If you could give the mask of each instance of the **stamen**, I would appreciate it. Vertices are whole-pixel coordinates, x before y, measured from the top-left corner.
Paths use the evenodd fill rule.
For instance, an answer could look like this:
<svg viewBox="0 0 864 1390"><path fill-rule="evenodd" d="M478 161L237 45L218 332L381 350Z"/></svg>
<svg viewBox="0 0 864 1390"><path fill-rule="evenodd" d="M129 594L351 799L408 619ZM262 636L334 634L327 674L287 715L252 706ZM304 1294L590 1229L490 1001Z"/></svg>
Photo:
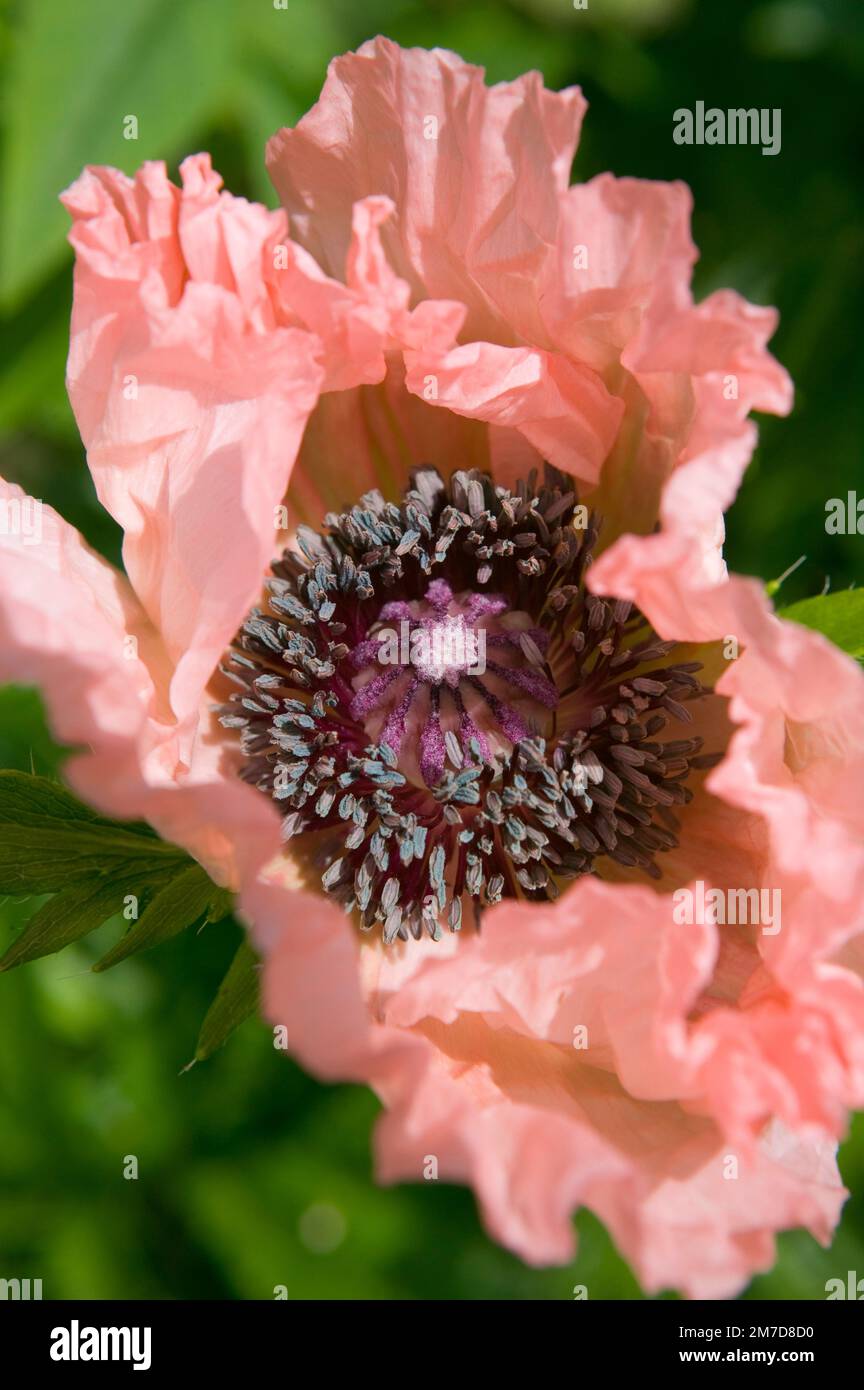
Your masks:
<svg viewBox="0 0 864 1390"><path fill-rule="evenodd" d="M324 888L369 930L379 922L385 942L460 930L469 903L478 924L483 909L507 897L552 900L568 878L601 870L604 858L659 879L657 856L675 847L679 825L674 809L690 801L689 773L715 763L698 738L656 739L669 723L690 721L689 703L705 694L693 662L665 664L676 644L661 641L631 603L589 595L584 583L601 520L585 513L566 477L547 467L542 485L534 473L508 491L480 472L457 473L447 483L432 469L419 469L399 505L371 492L345 513L328 515L323 536L302 526L296 544L273 565L264 603L247 617L221 669L236 688L221 712L222 724L238 734L245 761L240 775L281 805L285 840L319 831L308 844Z"/></svg>

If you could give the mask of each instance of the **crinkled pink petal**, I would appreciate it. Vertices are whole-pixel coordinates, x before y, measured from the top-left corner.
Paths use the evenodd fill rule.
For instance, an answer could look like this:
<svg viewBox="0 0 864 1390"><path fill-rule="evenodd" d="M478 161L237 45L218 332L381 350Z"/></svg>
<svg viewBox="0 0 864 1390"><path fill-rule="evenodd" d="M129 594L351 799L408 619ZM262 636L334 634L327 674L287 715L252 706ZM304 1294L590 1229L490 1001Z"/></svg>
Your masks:
<svg viewBox="0 0 864 1390"><path fill-rule="evenodd" d="M719 1122L738 1135L767 1114L780 1115L788 1124L841 1134L848 1108L864 1104L864 985L861 970L832 962L864 929L864 678L858 666L818 634L774 617L757 583L734 578L706 588L688 586L686 571L653 539L623 538L593 568L590 583L595 590L633 598L661 635L702 642L736 640L741 651L717 683L736 728L723 761L708 777L709 790L766 829L768 850L759 886L778 891L783 906L780 930L757 934L758 949L768 972L762 985L736 1011L710 1010L697 1026L704 1039L714 1039L713 1059L704 1076L708 1102Z"/></svg>
<svg viewBox="0 0 864 1390"><path fill-rule="evenodd" d="M751 407L786 412L791 398L789 379L764 349L776 316L724 290L694 307L689 284L696 254L690 234L691 195L683 185L602 176L568 189L568 173L585 105L579 92L545 93L535 76L487 89L481 72L449 53L402 49L380 37L332 63L320 101L292 130L284 129L269 143L268 165L299 242L338 280L355 261L356 208L383 195L395 213L382 229L384 281L408 287L418 313L429 297L464 307L459 345L406 342L407 387L425 402L488 424L488 454L513 474L510 458L542 454L589 484L602 483L595 501L606 519L605 536L635 529L651 532L659 518L662 484L686 468L707 485L700 504L679 512L671 492L662 513L663 532L684 533L689 566L705 579L718 577L721 510L734 496L756 440L745 418ZM386 461L382 476L402 478L411 462L365 413L358 453L365 457L365 434L373 434L368 458Z"/></svg>
<svg viewBox="0 0 864 1390"><path fill-rule="evenodd" d="M349 924L335 908L311 897L292 898L289 910L281 887L248 884L242 900L267 955L264 1005L272 1022L285 1028L289 1046L309 1068L332 1079L366 1079L387 1106L376 1135L381 1180L421 1180L434 1160L436 1177L471 1183L491 1234L532 1263L564 1263L573 1255L572 1209L586 1204L606 1222L649 1290L678 1286L694 1297L728 1296L773 1260L773 1231L804 1224L826 1241L845 1196L826 1144L793 1138L780 1146L773 1131L742 1159L740 1179L728 1182L728 1147L709 1120L688 1115L676 1104L634 1099L623 1090L614 1070L597 1071L604 1050L574 1051L566 1012L574 987L596 978L602 999L589 1026L614 1037L636 1070L650 1075L651 1059L638 1054L647 1047L672 1073L686 1045L682 1017L710 963L709 933L703 934L708 955L681 932L665 931L670 946L656 951L650 923L642 924L642 953L635 951L643 889L629 896L633 919L620 944L613 940L619 921L608 919L587 944L571 928L573 915L552 907L539 918L538 954L524 952L527 907L493 912L481 937L463 941L440 962L432 949L383 961L373 949L359 947ZM608 885L587 885L580 928L597 916L596 895L610 905L616 892ZM660 998L667 1022L658 1024L648 1000ZM610 956L604 959L595 935L604 935ZM299 923L314 920L312 933Z"/></svg>
<svg viewBox="0 0 864 1390"><path fill-rule="evenodd" d="M432 954L413 978L390 985L387 962L381 967L376 1006L385 1020L410 1028L428 1017L452 1024L463 1012L480 1013L492 1025L573 1049L578 1029L585 1028L591 1063L615 1071L633 1096L649 1100L680 1099L687 1090L695 1062L689 1053L685 1024L686 1014L710 980L717 949L715 927L674 924L668 899L647 888L614 885L587 878L576 882L557 906L503 905L486 915L482 933L461 942L459 952L441 961Z"/></svg>
<svg viewBox="0 0 864 1390"><path fill-rule="evenodd" d="M682 183L658 183L603 174L584 184L575 184L562 199L554 255L549 257L537 294L545 330L554 345L601 371L617 364L627 344L651 322L664 322L667 315L690 308L690 277L697 254L690 235L691 194Z"/></svg>
<svg viewBox="0 0 864 1390"><path fill-rule="evenodd" d="M729 398L740 402L739 411L743 414L754 408L778 414L787 414L792 405L792 386L788 373L766 352L766 342L775 334L778 318L776 310L750 304L730 289L714 293L697 306L689 306L675 314L668 305L648 316L638 337L624 355L624 363L637 374L685 371L695 376L736 377L737 394Z"/></svg>
<svg viewBox="0 0 864 1390"><path fill-rule="evenodd" d="M617 432L623 408L593 372L556 355L528 348L507 348L488 343L471 343L439 356L429 351L405 352L407 389L452 412L516 430L548 461L590 483L596 481Z"/></svg>
<svg viewBox="0 0 864 1390"><path fill-rule="evenodd" d="M718 795L766 820L778 869L811 884L834 903L834 920L819 929L834 934L864 926L864 909L860 908L864 854L860 839L864 802L864 678L858 666L819 634L774 617L758 583L734 577L707 588L687 588L676 564L649 540L625 536L592 567L589 584L594 591L633 599L661 636L702 643L734 638L742 652L717 683L717 691L730 699L730 716L739 727L723 763L711 775L708 786ZM791 932L771 949L784 955L796 950Z"/></svg>
<svg viewBox="0 0 864 1390"><path fill-rule="evenodd" d="M162 165L146 165L133 182L114 170L89 170L64 196L75 223L70 237L78 255L67 383L100 499L125 530L124 559L129 578L174 663L170 703L179 722L192 720L213 667L256 596L274 546L276 505L281 503L304 427L322 382L318 339L305 331L276 325L266 281L272 270L271 244L284 228L284 216L221 193L207 156L198 156L183 163L184 191L171 188Z"/></svg>
<svg viewBox="0 0 864 1390"><path fill-rule="evenodd" d="M4 679L47 688L60 656L67 655L61 698L57 701L56 732L69 745L91 744L97 735L106 751L126 749L137 737L147 713L157 703L157 686L170 670L158 639L125 579L86 545L80 535L43 502L28 498L18 486L0 480L0 496L5 507L28 507L39 523L32 540L4 529L0 536L0 598L3 628L0 652Z"/></svg>
<svg viewBox="0 0 864 1390"><path fill-rule="evenodd" d="M45 700L50 725L56 737L76 750L64 769L73 787L103 813L120 818L146 818L168 839L180 844L201 861L218 882L237 884L241 870L252 874L279 846L278 821L270 805L237 778L226 776L220 751L206 738L206 712L201 710L201 729L192 746L189 765L181 762L176 729L166 703L172 668L158 636L125 579L84 543L80 536L49 507L41 503L41 538L31 545L18 535L0 535L0 680L38 686ZM22 490L0 480L0 499L24 501Z"/></svg>
<svg viewBox="0 0 864 1390"><path fill-rule="evenodd" d="M846 1197L831 1145L815 1140L805 1141L785 1133L780 1126L773 1126L751 1159L740 1162L736 1178L729 1178L729 1153L721 1149L698 1171L683 1181L672 1176L660 1181L646 1200L641 1212L641 1241L633 1262L643 1286L654 1292L666 1287L681 1287L691 1297L702 1299L725 1298L737 1292L754 1274L770 1269L776 1260L774 1233L796 1227L806 1228L824 1245L828 1245Z"/></svg>
<svg viewBox="0 0 864 1390"><path fill-rule="evenodd" d="M418 1178L436 1157L441 1175L472 1183L491 1234L533 1264L565 1263L574 1255L571 1208L585 1204L605 1222L649 1293L675 1287L695 1298L729 1297L775 1260L774 1231L802 1225L827 1244L845 1197L829 1144L778 1139L776 1126L730 1180L729 1153L709 1127L688 1119L674 1107L641 1105L591 1075L565 1092L547 1062L527 1066L514 1095L517 1066L509 1079L499 1078L497 1068L444 1052L397 1099L384 1093L391 1108L379 1126L380 1175L386 1180Z"/></svg>
<svg viewBox="0 0 864 1390"><path fill-rule="evenodd" d="M537 73L487 89L482 70L445 51L404 50L380 36L331 63L320 100L293 130L283 129L268 143L268 169L292 221L293 234L331 275L341 277L347 256L353 204L370 195L385 194L396 206L396 224L384 229L384 246L391 264L416 296L456 300L468 307L467 336L497 340L502 317L491 307L484 289L487 276L506 281L509 300L535 296L534 279L557 229L559 197L566 188L586 102L577 88L560 93L546 91Z"/></svg>
<svg viewBox="0 0 864 1390"><path fill-rule="evenodd" d="M648 313L637 336L622 355L622 362L633 374L651 407L645 422L646 436L677 438L674 465L659 504L664 533L655 542L662 547L665 535L681 537L681 544L670 549L682 555L686 571L704 583L720 578L719 547L723 537L720 517L733 501L756 444L756 429L746 418L752 408L786 415L792 406L792 387L787 372L767 353L766 344L777 324L776 310L751 305L731 291L718 291L699 305L661 314ZM690 411L682 411L681 390L674 385L686 381L691 399ZM689 416L686 433L681 434L681 422Z"/></svg>
<svg viewBox="0 0 864 1390"><path fill-rule="evenodd" d="M623 357L652 405L645 429L671 433L680 414L680 403L657 386L660 382L687 374L692 386L692 422L659 506L665 532L682 534L692 552L687 569L697 574L700 557L703 582L718 579L715 542L722 539L717 520L733 501L756 444L756 429L746 418L752 408L786 415L793 404L790 378L764 347L776 327L776 311L752 306L730 291L722 291L683 313L672 315L660 325L648 324Z"/></svg>

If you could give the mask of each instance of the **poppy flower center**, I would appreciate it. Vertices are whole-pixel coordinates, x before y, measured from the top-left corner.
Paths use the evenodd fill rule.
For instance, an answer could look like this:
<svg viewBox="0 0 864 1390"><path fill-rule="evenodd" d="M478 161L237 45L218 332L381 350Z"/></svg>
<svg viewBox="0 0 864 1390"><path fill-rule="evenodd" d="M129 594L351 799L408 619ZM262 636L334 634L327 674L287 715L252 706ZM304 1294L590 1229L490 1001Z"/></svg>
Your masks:
<svg viewBox="0 0 864 1390"><path fill-rule="evenodd" d="M362 722L375 743L384 742L399 756L401 770L433 789L441 782L447 763L458 769L472 762L475 742L486 765L512 752L513 746L536 731L545 711L557 707L558 691L543 666L548 637L543 629L532 625L529 614L512 609L507 596L466 591L456 594L444 577L430 580L422 599L388 601L365 639L350 653L350 662L358 671L349 713Z"/></svg>
<svg viewBox="0 0 864 1390"><path fill-rule="evenodd" d="M323 535L300 527L296 545L273 564L265 604L248 615L221 670L239 687L220 713L224 726L239 731L245 761L240 775L284 807L284 838L306 835L325 890L358 916L363 930L381 922L385 941L460 929L467 904L479 915L504 897L550 900L568 878L595 871L604 857L660 878L656 856L676 846L679 824L675 811L693 795L685 783L692 769L712 764L698 737L658 741L667 724L690 721L689 702L703 695L698 663L665 662L676 644L661 641L631 604L590 595L583 584L599 528L564 475L548 467L541 485L533 474L510 491L480 472L457 473L446 483L433 469L418 469L401 504L371 492L345 513L327 515Z"/></svg>

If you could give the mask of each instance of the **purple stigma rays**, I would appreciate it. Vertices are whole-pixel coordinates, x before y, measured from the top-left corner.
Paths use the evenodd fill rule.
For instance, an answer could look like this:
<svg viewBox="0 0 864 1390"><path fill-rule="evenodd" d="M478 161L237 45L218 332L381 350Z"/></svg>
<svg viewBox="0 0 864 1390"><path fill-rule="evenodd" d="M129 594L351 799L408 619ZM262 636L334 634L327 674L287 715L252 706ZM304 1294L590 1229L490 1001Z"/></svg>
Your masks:
<svg viewBox="0 0 864 1390"><path fill-rule="evenodd" d="M604 858L659 878L656 856L677 845L677 808L690 800L689 774L717 760L700 754L700 738L656 741L667 724L691 719L687 703L705 694L693 663L663 664L675 645L662 642L630 604L590 596L583 585L600 522L579 504L568 478L547 466L542 484L533 474L510 492L479 471L457 473L447 483L432 469L418 469L400 504L372 492L345 513L327 515L323 535L300 527L296 546L273 564L263 606L250 612L221 669L236 689L220 712L223 725L240 733L244 778L282 806L285 840L308 836L308 859L318 865L322 886L369 930L379 921L386 942L461 928L466 905L479 923L482 910L507 897L550 900L568 878L601 870Z"/></svg>
<svg viewBox="0 0 864 1390"><path fill-rule="evenodd" d="M369 636L351 652L350 661L359 674L354 682L356 693L349 708L352 718L363 723L372 740L383 742L403 758L403 771L413 760L412 748L419 736L419 763L412 769L430 789L436 787L444 774L448 745L458 767L470 761L472 739L488 762L496 750L508 751L538 728L536 715L556 708L559 696L553 681L540 669L527 669L522 639L528 636L531 651L540 661L549 639L541 628L532 628L527 614L512 612L505 596L470 592L456 596L446 579L432 579L422 600L385 602ZM488 648L498 648L502 661L489 661Z"/></svg>

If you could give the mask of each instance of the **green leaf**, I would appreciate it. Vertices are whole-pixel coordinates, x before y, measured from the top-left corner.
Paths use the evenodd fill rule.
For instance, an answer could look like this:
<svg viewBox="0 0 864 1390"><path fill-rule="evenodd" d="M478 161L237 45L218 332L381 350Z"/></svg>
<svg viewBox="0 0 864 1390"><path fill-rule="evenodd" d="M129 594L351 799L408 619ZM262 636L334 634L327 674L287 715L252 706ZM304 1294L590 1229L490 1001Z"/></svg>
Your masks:
<svg viewBox="0 0 864 1390"><path fill-rule="evenodd" d="M17 895L60 891L74 884L135 872L136 861L142 867L161 860L167 867L178 867L185 857L175 847L126 832L100 826L68 826L59 821L55 826L39 827L6 825L0 837L0 892Z"/></svg>
<svg viewBox="0 0 864 1390"><path fill-rule="evenodd" d="M22 933L12 944L0 960L0 972L56 952L100 926L110 917L122 911L132 875L129 880L121 882L120 878L82 883L58 893L29 919ZM139 873L135 879L136 896L160 883L160 874L143 875Z"/></svg>
<svg viewBox="0 0 864 1390"><path fill-rule="evenodd" d="M245 938L237 951L203 1022L195 1050L195 1061L206 1060L221 1046L235 1029L259 1008L259 961Z"/></svg>
<svg viewBox="0 0 864 1390"><path fill-rule="evenodd" d="M97 813L81 803L62 785L47 778L31 775L15 770L0 770L0 823L38 826L54 820L72 820L84 822L110 824L100 818Z"/></svg>
<svg viewBox="0 0 864 1390"><path fill-rule="evenodd" d="M108 969L139 950L148 949L165 941L198 922L219 921L231 912L232 894L214 884L201 866L192 862L165 886L158 891L138 921L119 943L103 956L92 968L98 972Z"/></svg>
<svg viewBox="0 0 864 1390"><path fill-rule="evenodd" d="M57 893L50 902L40 907L0 962L3 970L62 949L122 910L129 895L145 902L144 911L128 933L94 968L102 971L138 950L158 944L199 920L219 920L231 911L231 894L213 884L203 869L182 850L156 838L149 827L110 822L78 801L64 786L44 778L7 770L0 772L0 891L14 895Z"/></svg>
<svg viewBox="0 0 864 1390"><path fill-rule="evenodd" d="M864 662L864 589L850 589L806 599L778 610L778 616L793 621L820 632L842 650L860 662Z"/></svg>
<svg viewBox="0 0 864 1390"><path fill-rule="evenodd" d="M75 885L140 875L146 866L158 864L170 870L188 860L184 852L153 837L148 828L116 824L97 815L56 782L13 770L0 771L0 892L15 894L58 892Z"/></svg>

